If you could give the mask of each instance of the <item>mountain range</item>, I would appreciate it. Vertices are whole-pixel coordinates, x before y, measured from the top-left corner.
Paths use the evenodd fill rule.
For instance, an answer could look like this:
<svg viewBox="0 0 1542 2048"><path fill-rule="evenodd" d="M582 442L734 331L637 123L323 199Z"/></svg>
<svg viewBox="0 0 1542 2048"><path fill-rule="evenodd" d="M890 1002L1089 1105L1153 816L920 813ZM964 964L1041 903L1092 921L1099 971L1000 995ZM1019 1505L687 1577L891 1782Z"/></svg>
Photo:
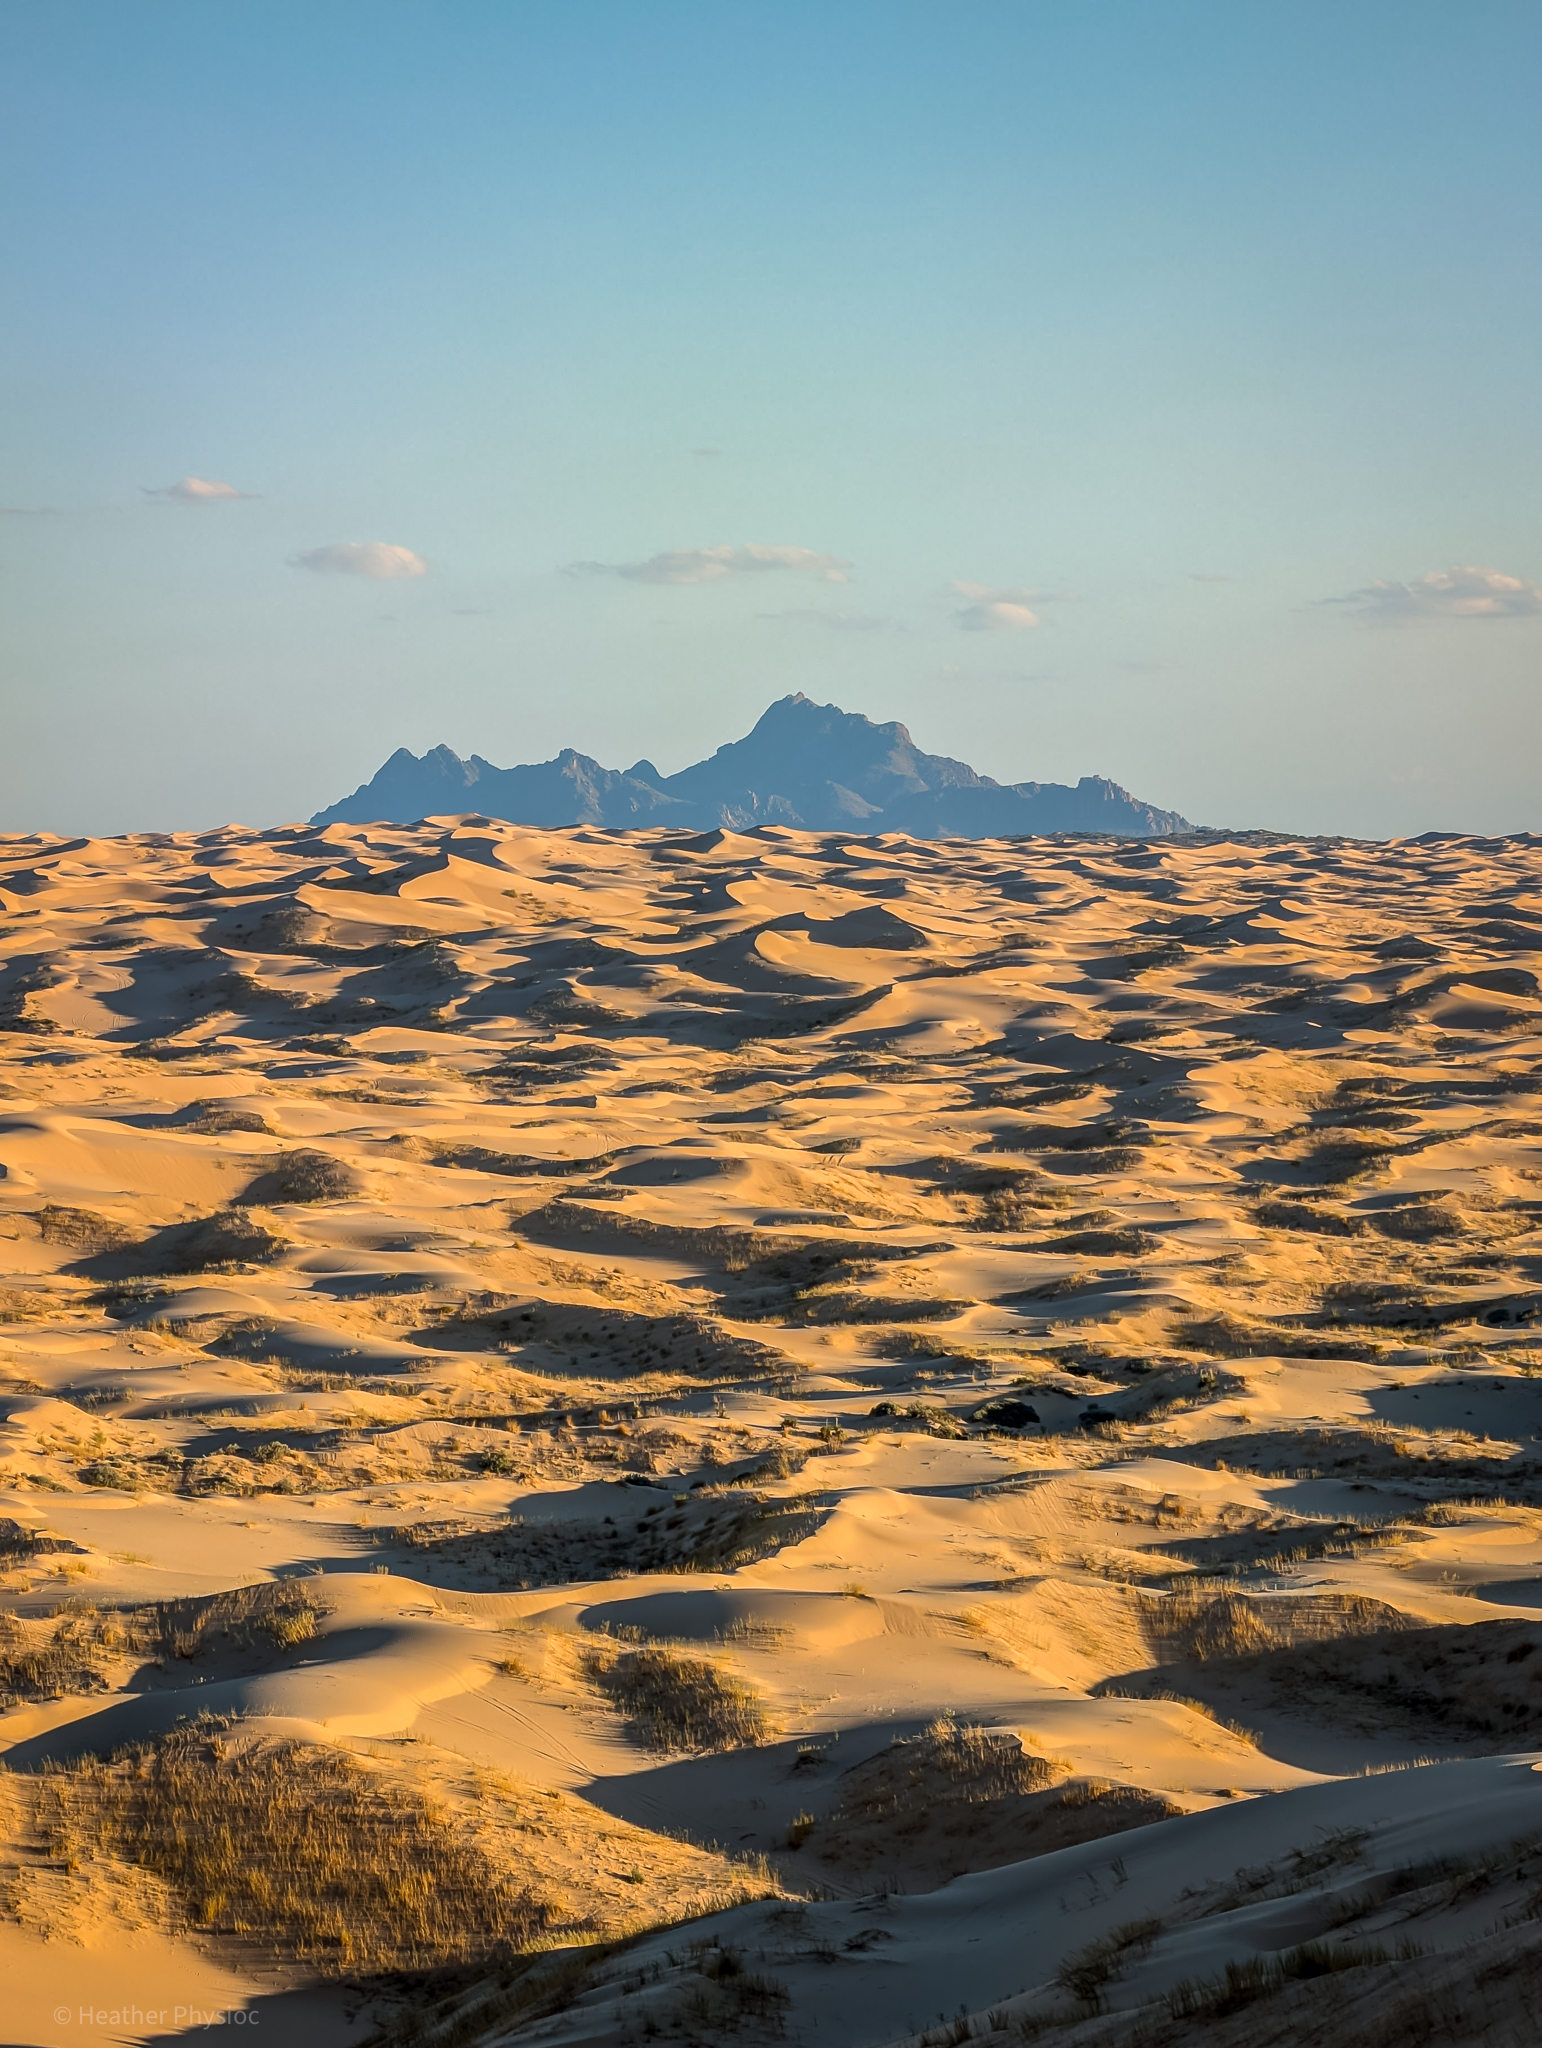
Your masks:
<svg viewBox="0 0 1542 2048"><path fill-rule="evenodd" d="M816 704L800 692L773 702L745 738L724 744L711 756L667 777L646 759L616 771L569 747L549 761L501 769L476 754L465 760L443 744L420 756L399 748L368 783L311 819L316 826L337 822L409 822L472 811L512 823L539 826L734 828L777 825L817 831L900 832L919 838L981 838L1023 834L1103 832L1145 837L1166 836L1194 829L1181 815L1149 805L1106 777L1084 776L1074 785L1032 782L1002 784L960 761L919 751L905 726Z"/></svg>

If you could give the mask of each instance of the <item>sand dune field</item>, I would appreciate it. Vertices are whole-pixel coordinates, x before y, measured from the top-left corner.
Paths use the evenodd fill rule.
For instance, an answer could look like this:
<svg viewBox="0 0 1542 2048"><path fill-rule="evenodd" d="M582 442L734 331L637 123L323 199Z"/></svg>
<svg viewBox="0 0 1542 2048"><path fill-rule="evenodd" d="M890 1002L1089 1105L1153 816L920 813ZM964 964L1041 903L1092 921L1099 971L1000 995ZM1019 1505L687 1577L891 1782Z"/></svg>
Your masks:
<svg viewBox="0 0 1542 2048"><path fill-rule="evenodd" d="M1542 841L1441 836L1391 844L1242 837L941 842L787 832L534 831L469 816L415 825L0 841L0 1963L11 2044L171 2039L218 2011L292 2042L1006 2044L1523 2042L1542 1984Z"/></svg>

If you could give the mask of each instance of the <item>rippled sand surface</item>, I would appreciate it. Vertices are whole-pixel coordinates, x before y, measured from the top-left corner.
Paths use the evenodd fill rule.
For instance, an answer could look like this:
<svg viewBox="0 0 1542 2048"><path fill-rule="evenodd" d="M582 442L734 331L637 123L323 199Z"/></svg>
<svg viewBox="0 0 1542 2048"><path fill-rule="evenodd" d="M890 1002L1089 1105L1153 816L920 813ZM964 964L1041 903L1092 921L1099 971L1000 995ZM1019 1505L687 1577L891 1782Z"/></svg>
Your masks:
<svg viewBox="0 0 1542 2048"><path fill-rule="evenodd" d="M535 831L472 818L419 825L0 842L0 1545L7 1826L0 1950L37 1994L17 2040L47 2042L48 1939L71 1931L104 1989L204 1970L209 1996L282 1999L295 2039L347 2040L364 2027L294 1989L341 1970L273 1930L267 1962L114 1839L83 1879L34 1806L42 1769L207 1731L310 1770L341 1750L541 1892L547 1950L726 1910L599 1964L580 2002L542 2017L543 1961L487 2009L485 2037L621 2043L635 2037L902 2041L964 2007L983 2041L1053 2013L1066 2040L1124 2040L1097 2000L1172 2039L1305 2040L1326 2010L1386 2007L1373 1947L1422 1946L1407 1983L1467 2005L1464 2039L1501 2039L1506 2013L1453 1959L1504 1915L1406 1889L1416 1924L1392 1934L1384 1873L1443 1856L1519 1902L1542 1881L1510 1843L1542 1825L1531 1755L1542 1710L1542 846L1518 839L925 842L790 833ZM1366 1949L1353 1970L1286 1972L1231 2011L1203 2007L1229 1960L1288 1953L1331 1932ZM1518 1908L1505 1966L1525 1986L1531 1923Z"/></svg>

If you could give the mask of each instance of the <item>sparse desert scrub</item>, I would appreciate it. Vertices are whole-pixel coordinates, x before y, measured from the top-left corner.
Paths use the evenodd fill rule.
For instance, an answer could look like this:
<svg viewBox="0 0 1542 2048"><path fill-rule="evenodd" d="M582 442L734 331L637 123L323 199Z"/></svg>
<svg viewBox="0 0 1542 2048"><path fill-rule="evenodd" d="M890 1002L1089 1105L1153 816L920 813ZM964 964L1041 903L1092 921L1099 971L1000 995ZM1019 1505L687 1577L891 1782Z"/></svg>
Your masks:
<svg viewBox="0 0 1542 2048"><path fill-rule="evenodd" d="M0 1614L0 1711L28 1700L46 1700L106 1690L110 1665L146 1647L148 1636L135 1617L122 1617L88 1608L69 1610L51 1620L26 1622Z"/></svg>
<svg viewBox="0 0 1542 2048"><path fill-rule="evenodd" d="M360 1975L496 1959L530 1949L561 1917L549 1902L511 1881L436 1805L341 1753L294 1742L235 1748L221 1731L205 1725L129 1751L107 1763L96 1759L45 1771L36 1782L34 1823L48 1852L73 1867L103 1856L139 1864L170 1885L191 1927L249 1942L329 1974Z"/></svg>
<svg viewBox="0 0 1542 2048"><path fill-rule="evenodd" d="M74 1603L48 1619L24 1620L0 1613L0 1710L20 1702L103 1691L113 1665L147 1657L192 1658L212 1648L284 1652L310 1639L324 1610L307 1581L285 1580L258 1584L207 1597L111 1611Z"/></svg>
<svg viewBox="0 0 1542 2048"><path fill-rule="evenodd" d="M1014 1734L943 1717L912 1738L897 1740L840 1777L838 1804L822 1820L804 1812L793 1825L786 1844L845 1874L907 1873L907 1881L924 1889L968 1870L990 1868L1172 1817L1180 1810L1159 1795L1134 1786L1069 1778L1070 1761L1037 1753Z"/></svg>
<svg viewBox="0 0 1542 2048"><path fill-rule="evenodd" d="M846 1796L845 1810L873 1815L907 1809L929 1788L932 1777L942 1780L949 1798L971 1805L1043 1791L1067 1775L1069 1765L1028 1750L1017 1736L944 1716L933 1721L918 1738L895 1743L875 1761L889 1768L858 1767L864 1775Z"/></svg>
<svg viewBox="0 0 1542 2048"><path fill-rule="evenodd" d="M290 1648L310 1638L325 1607L317 1600L314 1582L303 1578L261 1582L204 1598L161 1603L137 1616L151 1627L161 1653L185 1660L218 1646L222 1648Z"/></svg>
<svg viewBox="0 0 1542 2048"><path fill-rule="evenodd" d="M785 1984L746 1967L743 1952L727 1944L693 1942L692 1947L697 1981L688 1985L675 2002L673 2017L685 2028L687 2038L720 2038L725 2033L738 2033L748 2022L761 2037L781 2038L786 2031L780 2015L792 2003ZM712 2034L702 2037L698 2028L712 2028Z"/></svg>
<svg viewBox="0 0 1542 2048"><path fill-rule="evenodd" d="M247 1203L273 1203L313 1204L349 1199L361 1193L363 1182L350 1166L319 1150L301 1149L281 1156L249 1186L242 1200Z"/></svg>
<svg viewBox="0 0 1542 2048"><path fill-rule="evenodd" d="M133 1233L122 1225L86 1209L46 1202L37 1213L37 1225L42 1241L82 1254L90 1254L119 1249L131 1243Z"/></svg>
<svg viewBox="0 0 1542 2048"><path fill-rule="evenodd" d="M1055 1976L1057 1984L1072 1995L1084 2010L1097 2011L1102 2005L1102 1986L1119 1976L1127 1963L1148 1953L1161 1932L1161 1920L1149 1918L1123 1924L1065 1959Z"/></svg>
<svg viewBox="0 0 1542 2048"><path fill-rule="evenodd" d="M648 1746L663 1752L707 1752L764 1744L776 1735L776 1725L751 1685L711 1661L657 1645L624 1650L610 1643L590 1643L580 1648L580 1664L585 1674L632 1723Z"/></svg>
<svg viewBox="0 0 1542 2048"><path fill-rule="evenodd" d="M1211 2021L1227 2017L1275 1994L1291 1982L1319 1978L1345 1971L1386 1965L1394 1959L1380 1942L1315 1942L1298 1946L1279 1955L1227 1962L1219 1977L1199 1982L1183 1979L1168 1995L1168 2007L1173 2019Z"/></svg>
<svg viewBox="0 0 1542 2048"><path fill-rule="evenodd" d="M1340 1593L1256 1597L1215 1586L1213 1582L1180 1582L1165 1594L1138 1593L1138 1612L1149 1637L1165 1661L1196 1662L1247 1655L1348 1636L1366 1636L1413 1626L1394 1607L1364 1596Z"/></svg>
<svg viewBox="0 0 1542 2048"><path fill-rule="evenodd" d="M812 1537L830 1513L806 1499L777 1500L740 1491L736 1481L732 1491L699 1490L683 1508L570 1522L525 1522L518 1515L491 1529L465 1521L381 1526L370 1533L377 1546L409 1548L459 1572L520 1588L652 1573L685 1574L741 1568Z"/></svg>

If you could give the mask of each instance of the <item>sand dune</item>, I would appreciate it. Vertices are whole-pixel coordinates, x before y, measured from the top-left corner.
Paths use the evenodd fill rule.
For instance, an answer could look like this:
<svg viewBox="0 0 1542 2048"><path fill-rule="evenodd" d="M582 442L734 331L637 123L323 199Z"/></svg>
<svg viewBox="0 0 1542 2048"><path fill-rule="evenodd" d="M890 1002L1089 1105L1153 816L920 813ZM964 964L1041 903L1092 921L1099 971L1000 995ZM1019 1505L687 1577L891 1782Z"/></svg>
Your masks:
<svg viewBox="0 0 1542 2048"><path fill-rule="evenodd" d="M461 1969L456 2039L627 2042L647 2017L663 2039L955 2040L1179 2038L1381 2040L1394 1976L1497 2043L1533 1984L1542 1706L1542 852L1531 839L926 841L789 832L536 831L478 818L0 845L0 1782L0 1956L20 1999L7 2040L53 2043L61 1953L104 2011L179 1982L340 2041L401 2017L403 1990L344 2008L337 1984L403 1965L382 1934L345 1956L303 1915L234 1904L167 1847L166 1758L218 1809L242 1771L308 1771L363 1841L383 1813L451 1905L418 1940ZM73 2024L69 2039L150 2038L148 2026ZM496 1923L454 1892L526 1901Z"/></svg>

